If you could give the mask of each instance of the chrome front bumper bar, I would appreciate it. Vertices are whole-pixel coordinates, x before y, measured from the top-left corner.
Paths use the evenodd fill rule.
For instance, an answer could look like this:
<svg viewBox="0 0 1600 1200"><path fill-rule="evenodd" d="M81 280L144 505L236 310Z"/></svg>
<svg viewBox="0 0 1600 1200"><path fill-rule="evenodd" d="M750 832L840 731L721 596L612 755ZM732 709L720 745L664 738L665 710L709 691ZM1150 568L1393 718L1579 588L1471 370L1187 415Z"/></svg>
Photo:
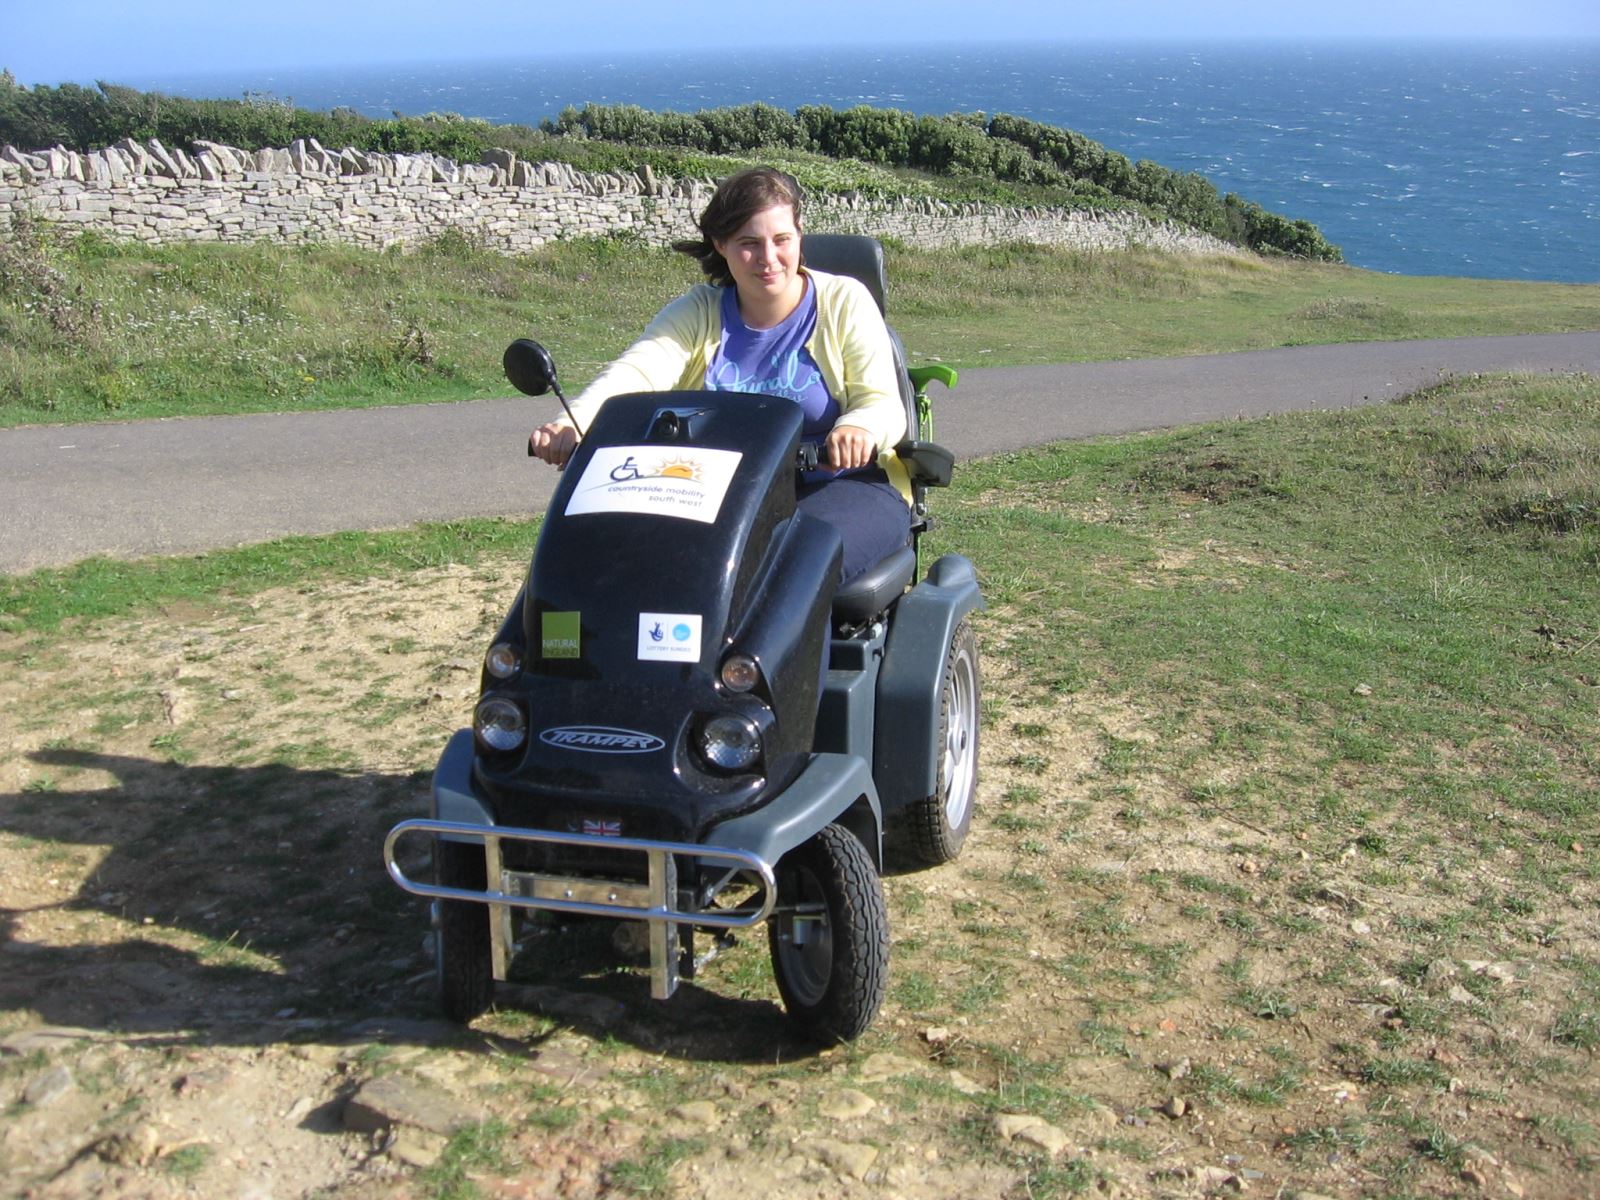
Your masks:
<svg viewBox="0 0 1600 1200"><path fill-rule="evenodd" d="M771 915L778 896L773 867L756 853L726 847L620 838L418 818L399 823L387 834L383 853L388 876L405 891L427 898L482 903L489 906L493 976L505 980L513 946L512 910L526 909L648 922L652 996L663 1000L673 995L680 977L679 926L727 931L757 926ZM647 883L510 871L503 866L502 844L506 841L589 848L645 855ZM396 860L397 843L409 835L444 836L454 841L479 842L484 846L487 888L481 891L417 882L406 876ZM691 910L678 907L677 860L681 858L727 867L726 875ZM760 902L752 908L720 909L708 907L723 887L742 876L761 886Z"/></svg>

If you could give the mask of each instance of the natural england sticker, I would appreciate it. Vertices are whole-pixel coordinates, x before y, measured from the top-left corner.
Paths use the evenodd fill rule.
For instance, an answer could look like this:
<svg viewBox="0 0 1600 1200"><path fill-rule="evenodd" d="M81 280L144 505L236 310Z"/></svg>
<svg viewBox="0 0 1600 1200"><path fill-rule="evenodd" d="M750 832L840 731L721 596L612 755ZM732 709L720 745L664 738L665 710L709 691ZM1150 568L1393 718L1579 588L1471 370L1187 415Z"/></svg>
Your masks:
<svg viewBox="0 0 1600 1200"><path fill-rule="evenodd" d="M695 447L621 446L599 448L594 452L565 509L566 516L600 513L629 513L658 515L714 523L741 457L740 452Z"/></svg>
<svg viewBox="0 0 1600 1200"><path fill-rule="evenodd" d="M580 657L581 641L581 613L546 611L541 617L541 655L547 659Z"/></svg>

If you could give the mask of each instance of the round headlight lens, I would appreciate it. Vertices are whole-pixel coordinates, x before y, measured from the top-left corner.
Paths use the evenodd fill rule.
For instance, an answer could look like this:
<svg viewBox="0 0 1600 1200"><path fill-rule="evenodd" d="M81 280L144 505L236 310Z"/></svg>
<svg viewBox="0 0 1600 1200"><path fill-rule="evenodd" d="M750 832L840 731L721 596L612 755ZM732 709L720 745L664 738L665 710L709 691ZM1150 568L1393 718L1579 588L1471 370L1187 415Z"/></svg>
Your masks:
<svg viewBox="0 0 1600 1200"><path fill-rule="evenodd" d="M699 739L700 750L706 761L716 768L727 771L742 771L750 769L761 758L762 746L760 733L754 722L743 716L728 714L711 718L701 729Z"/></svg>
<svg viewBox="0 0 1600 1200"><path fill-rule="evenodd" d="M488 748L498 751L516 750L524 741L526 736L526 721L520 707L509 699L490 697L480 702L475 713L474 726L477 737Z"/></svg>
<svg viewBox="0 0 1600 1200"><path fill-rule="evenodd" d="M522 666L522 657L519 647L509 643L496 643L487 652L485 663L488 673L496 679L507 680L518 674Z"/></svg>
<svg viewBox="0 0 1600 1200"><path fill-rule="evenodd" d="M747 655L735 654L728 657L722 664L720 675L722 683L730 690L739 693L750 692L759 681L759 669L754 659Z"/></svg>

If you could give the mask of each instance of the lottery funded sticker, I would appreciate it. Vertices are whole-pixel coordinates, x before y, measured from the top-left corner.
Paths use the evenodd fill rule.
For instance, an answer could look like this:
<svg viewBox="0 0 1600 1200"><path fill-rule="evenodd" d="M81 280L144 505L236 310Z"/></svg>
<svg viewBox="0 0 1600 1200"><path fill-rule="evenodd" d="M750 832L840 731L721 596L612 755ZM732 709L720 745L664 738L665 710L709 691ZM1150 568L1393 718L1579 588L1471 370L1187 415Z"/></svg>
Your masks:
<svg viewBox="0 0 1600 1200"><path fill-rule="evenodd" d="M697 614L640 613L637 658L643 660L683 662L697 662L700 656L703 619Z"/></svg>
<svg viewBox="0 0 1600 1200"><path fill-rule="evenodd" d="M714 524L742 453L694 446L607 446L595 450L564 509L567 516L600 513L630 513L667 516Z"/></svg>
<svg viewBox="0 0 1600 1200"><path fill-rule="evenodd" d="M581 636L581 612L546 611L541 616L541 652L545 659L580 658Z"/></svg>

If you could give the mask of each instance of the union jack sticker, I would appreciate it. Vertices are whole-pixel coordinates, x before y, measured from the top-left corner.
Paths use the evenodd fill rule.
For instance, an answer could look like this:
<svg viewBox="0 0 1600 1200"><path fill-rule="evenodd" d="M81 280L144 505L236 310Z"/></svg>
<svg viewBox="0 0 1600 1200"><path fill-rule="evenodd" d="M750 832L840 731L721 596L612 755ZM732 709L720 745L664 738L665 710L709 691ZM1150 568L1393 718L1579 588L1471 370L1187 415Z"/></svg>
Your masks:
<svg viewBox="0 0 1600 1200"><path fill-rule="evenodd" d="M583 819L581 831L584 835L607 837L622 837L622 823L617 821Z"/></svg>

